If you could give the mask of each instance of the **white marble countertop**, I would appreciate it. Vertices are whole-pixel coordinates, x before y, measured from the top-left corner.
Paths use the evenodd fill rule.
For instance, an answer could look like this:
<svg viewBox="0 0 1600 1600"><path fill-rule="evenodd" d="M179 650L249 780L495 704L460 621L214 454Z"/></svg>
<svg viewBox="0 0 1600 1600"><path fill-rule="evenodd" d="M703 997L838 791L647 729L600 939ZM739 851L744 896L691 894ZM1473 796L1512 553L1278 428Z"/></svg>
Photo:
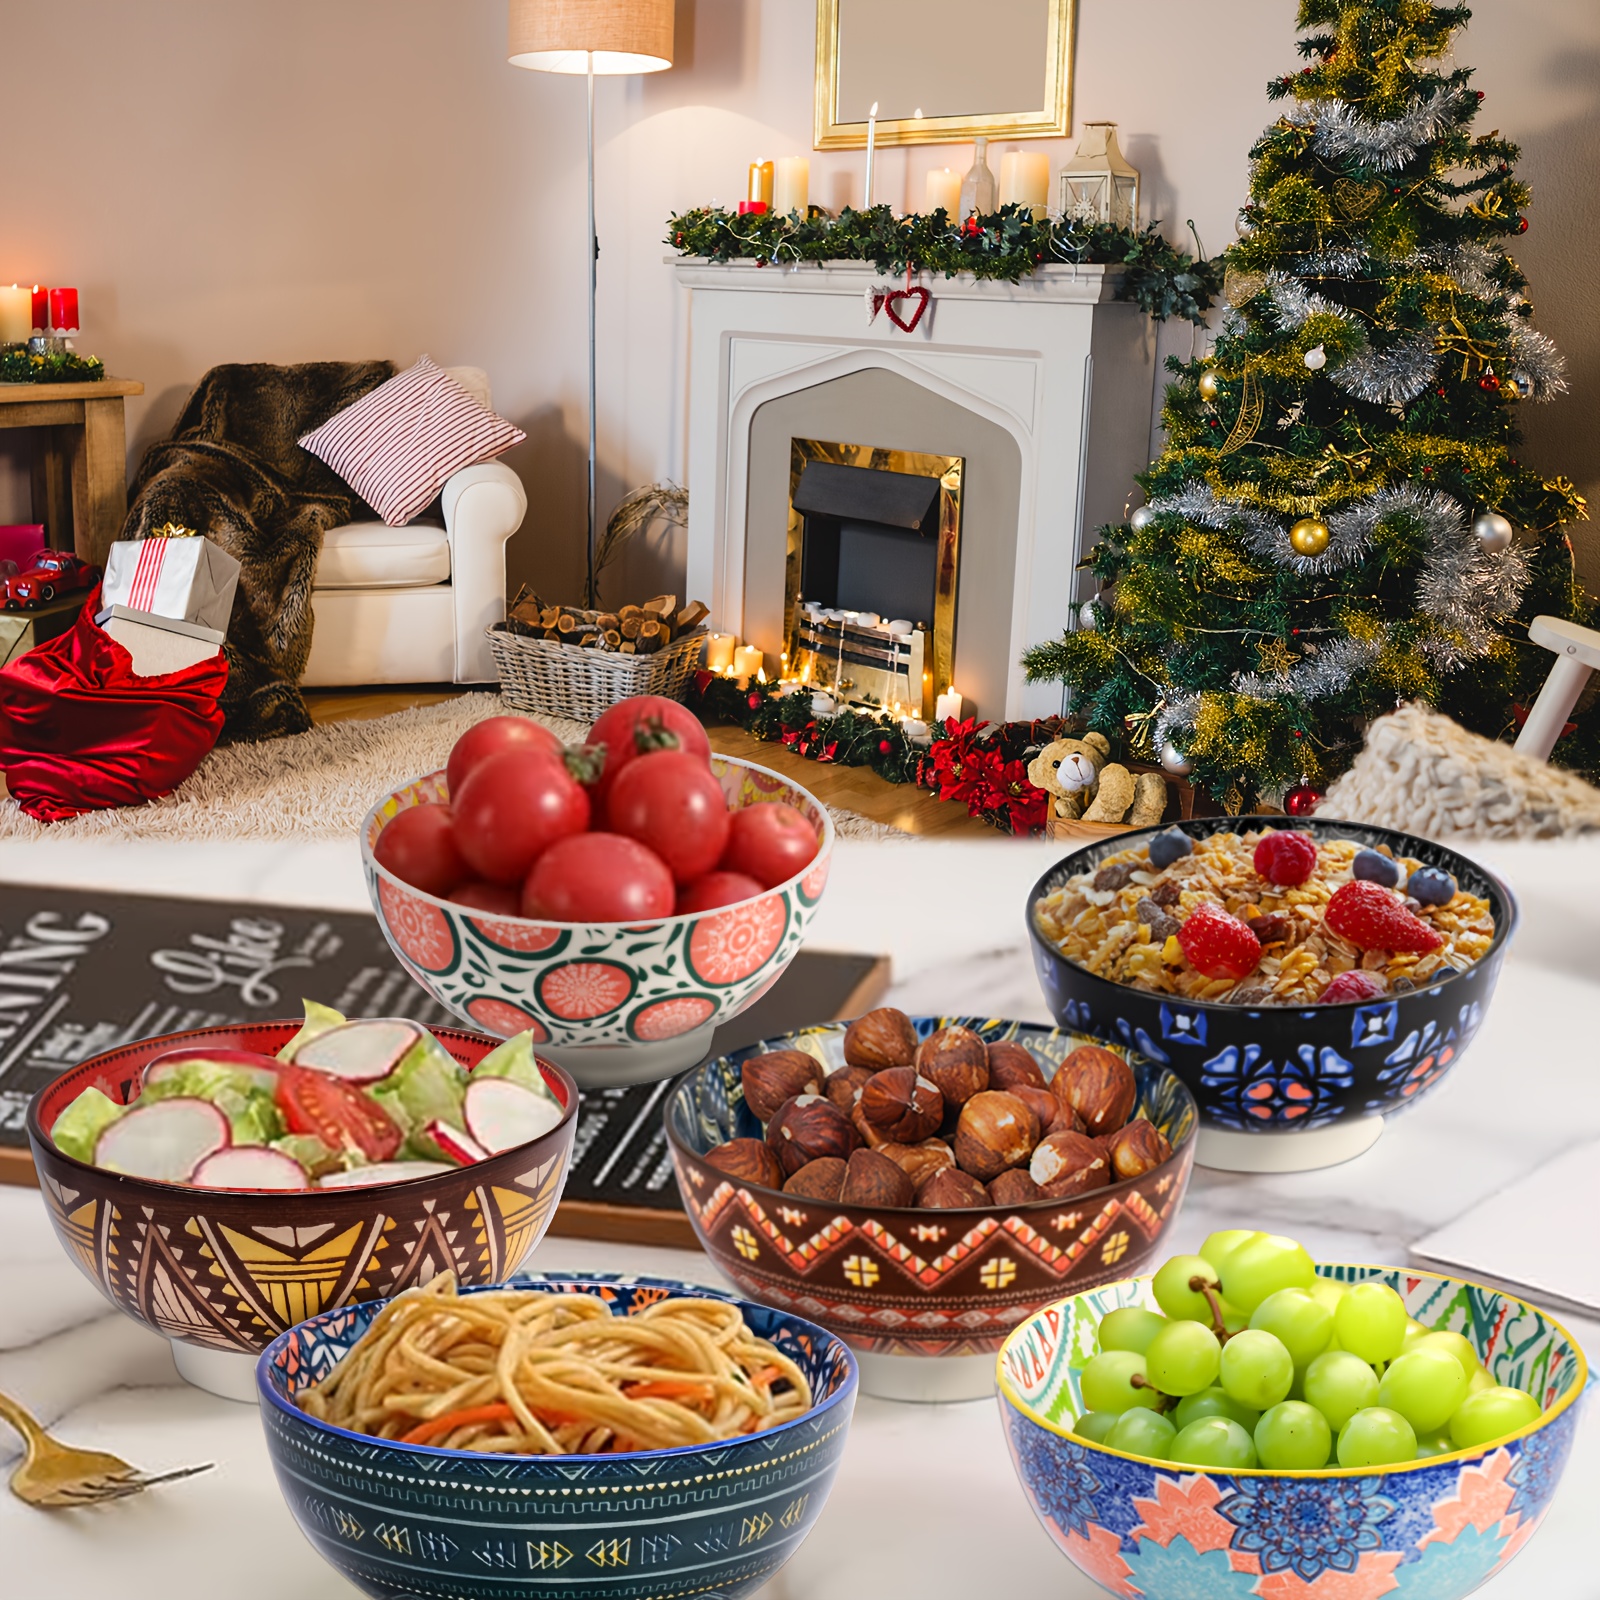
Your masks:
<svg viewBox="0 0 1600 1600"><path fill-rule="evenodd" d="M255 1411L183 1386L164 1341L109 1309L59 1249L36 1191L0 1188L0 1386L73 1443L112 1450L150 1470L211 1459L215 1473L94 1511L42 1513L0 1494L0 1595L7 1600L214 1600L336 1600L356 1594L301 1538L276 1490ZM1593 1012L1600 995L1600 840L1591 845L1485 846L1471 851L1511 881L1525 914L1482 1034L1442 1087L1415 1113L1391 1122L1378 1146L1354 1162L1319 1173L1255 1178L1197 1170L1171 1245L1191 1249L1215 1226L1258 1225L1295 1234L1320 1258L1402 1262L1410 1243L1569 1146L1600 1135L1600 1078L1593 1069ZM764 1600L853 1600L870 1595L945 1600L992 1592L998 1568L1009 1592L1083 1599L1102 1593L1059 1555L1029 1509L1009 1467L993 1402L923 1407L862 1398L834 1494L810 1539L762 1593ZM895 958L894 1002L912 1010L978 1011L1048 1021L1022 935L1023 894L1059 849L999 841L876 846L844 840L812 940L817 947L885 950ZM366 902L354 849L334 844L53 846L0 844L0 878L364 910ZM1494 1600L1593 1600L1597 1591L1588 1516L1600 1493L1600 1417L1586 1417L1561 1492L1538 1536L1506 1571L1477 1592ZM542 1269L648 1271L712 1284L722 1280L702 1255L552 1238L529 1261ZM1593 1248L1589 1219L1532 1217L1529 1227L1570 1228L1575 1248ZM1568 1322L1593 1357L1600 1353L1600 1324ZM0 1475L10 1471L14 1441L0 1429Z"/></svg>

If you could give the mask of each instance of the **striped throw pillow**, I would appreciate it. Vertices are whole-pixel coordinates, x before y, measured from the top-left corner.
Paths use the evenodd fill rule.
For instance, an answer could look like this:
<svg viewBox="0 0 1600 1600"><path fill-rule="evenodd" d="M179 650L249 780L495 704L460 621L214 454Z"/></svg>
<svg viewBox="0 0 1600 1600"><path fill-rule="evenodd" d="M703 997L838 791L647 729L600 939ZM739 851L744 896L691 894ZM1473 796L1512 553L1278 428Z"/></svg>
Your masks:
<svg viewBox="0 0 1600 1600"><path fill-rule="evenodd" d="M320 458L391 526L401 526L430 503L453 472L494 457L524 440L524 432L482 405L425 356L412 367L390 379L299 440L300 445Z"/></svg>

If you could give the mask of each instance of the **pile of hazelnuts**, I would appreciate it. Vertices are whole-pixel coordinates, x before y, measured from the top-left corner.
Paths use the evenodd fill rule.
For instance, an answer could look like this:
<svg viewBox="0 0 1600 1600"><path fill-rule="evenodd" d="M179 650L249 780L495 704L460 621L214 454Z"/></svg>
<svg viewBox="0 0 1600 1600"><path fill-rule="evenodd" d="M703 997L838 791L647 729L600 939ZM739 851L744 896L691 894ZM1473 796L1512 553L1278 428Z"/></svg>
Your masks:
<svg viewBox="0 0 1600 1600"><path fill-rule="evenodd" d="M920 1042L909 1016L894 1008L879 1008L850 1023L844 1037L844 1066L832 1070L803 1050L778 1050L746 1058L741 1070L744 1101L764 1125L764 1138L736 1138L710 1150L705 1162L728 1176L810 1200L866 1206L937 1209L1009 1206L1075 1196L1151 1171L1173 1153L1166 1137L1147 1118L1133 1116L1138 1098L1136 1080L1126 1061L1109 1049L1088 1044L1071 1052L1048 1082L1035 1055L1016 1040L990 1042L960 1024L942 1028Z"/></svg>

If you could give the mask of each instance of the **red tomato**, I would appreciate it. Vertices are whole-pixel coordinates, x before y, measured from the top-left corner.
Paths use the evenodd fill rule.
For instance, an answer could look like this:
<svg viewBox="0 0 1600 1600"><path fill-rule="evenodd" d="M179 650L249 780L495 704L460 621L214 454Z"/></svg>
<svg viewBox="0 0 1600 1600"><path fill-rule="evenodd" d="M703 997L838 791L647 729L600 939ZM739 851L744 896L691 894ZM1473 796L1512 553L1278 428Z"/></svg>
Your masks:
<svg viewBox="0 0 1600 1600"><path fill-rule="evenodd" d="M513 747L483 758L469 774L453 804L456 844L476 876L498 883L515 884L525 878L536 857L557 840L583 831L591 820L588 794L573 780L561 762L540 751Z"/></svg>
<svg viewBox="0 0 1600 1600"><path fill-rule="evenodd" d="M651 750L678 748L710 765L710 746L704 728L695 717L678 702L659 696L633 696L607 709L589 730L586 745L605 751L603 766L593 787L597 803L604 804L617 777L630 761Z"/></svg>
<svg viewBox="0 0 1600 1600"><path fill-rule="evenodd" d="M447 762L447 786L452 798L458 796L466 777L482 760L505 749L532 749L560 759L565 749L558 737L541 725L524 717L504 715L489 718L471 728L456 741Z"/></svg>
<svg viewBox="0 0 1600 1600"><path fill-rule="evenodd" d="M455 903L477 910L507 916L520 916L520 894L518 886L474 880L457 887L448 897Z"/></svg>
<svg viewBox="0 0 1600 1600"><path fill-rule="evenodd" d="M667 863L678 883L685 884L704 875L718 863L729 837L729 814L721 785L701 759L684 752L661 750L638 756L624 767L612 786L606 801L609 830L639 840Z"/></svg>
<svg viewBox="0 0 1600 1600"><path fill-rule="evenodd" d="M376 1102L346 1081L329 1073L292 1064L279 1065L276 1100L290 1132L314 1135L336 1152L354 1145L371 1162L387 1161L395 1155L403 1140L403 1132Z"/></svg>
<svg viewBox="0 0 1600 1600"><path fill-rule="evenodd" d="M801 872L816 856L819 841L814 827L796 810L777 801L746 806L731 815L729 841L720 863L722 870L750 875L766 888L772 888Z"/></svg>
<svg viewBox="0 0 1600 1600"><path fill-rule="evenodd" d="M674 888L671 871L659 857L639 842L621 835L599 832L575 835L550 846L536 862L523 890L522 915L548 921L591 923L629 923L654 921L673 914Z"/></svg>
<svg viewBox="0 0 1600 1600"><path fill-rule="evenodd" d="M431 803L412 806L396 814L382 829L372 850L376 862L408 884L430 895L445 896L472 874L454 840L452 808L446 804Z"/></svg>
<svg viewBox="0 0 1600 1600"><path fill-rule="evenodd" d="M709 911L750 899L765 892L762 884L742 873L714 870L679 891L675 911L680 915Z"/></svg>

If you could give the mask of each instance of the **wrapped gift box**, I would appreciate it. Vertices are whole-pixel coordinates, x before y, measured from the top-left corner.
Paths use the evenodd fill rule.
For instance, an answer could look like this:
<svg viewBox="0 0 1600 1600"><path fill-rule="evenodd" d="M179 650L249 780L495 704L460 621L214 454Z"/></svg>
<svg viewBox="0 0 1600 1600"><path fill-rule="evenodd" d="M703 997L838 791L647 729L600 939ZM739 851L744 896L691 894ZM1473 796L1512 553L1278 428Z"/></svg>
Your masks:
<svg viewBox="0 0 1600 1600"><path fill-rule="evenodd" d="M12 661L45 642L58 636L72 627L88 597L82 590L64 595L26 611L0 611L0 667Z"/></svg>
<svg viewBox="0 0 1600 1600"><path fill-rule="evenodd" d="M31 524L0 525L0 560L9 559L15 562L20 570L29 566L29 558L46 545L45 528L40 522Z"/></svg>
<svg viewBox="0 0 1600 1600"><path fill-rule="evenodd" d="M226 631L240 571L238 561L204 537L189 535L150 538L112 543L108 554L102 588L104 605L195 624L207 629Z"/></svg>
<svg viewBox="0 0 1600 1600"><path fill-rule="evenodd" d="M131 655L135 676L154 677L180 671L216 656L225 641L225 634L218 630L133 609L117 603L96 613L96 620L108 635L124 647Z"/></svg>

